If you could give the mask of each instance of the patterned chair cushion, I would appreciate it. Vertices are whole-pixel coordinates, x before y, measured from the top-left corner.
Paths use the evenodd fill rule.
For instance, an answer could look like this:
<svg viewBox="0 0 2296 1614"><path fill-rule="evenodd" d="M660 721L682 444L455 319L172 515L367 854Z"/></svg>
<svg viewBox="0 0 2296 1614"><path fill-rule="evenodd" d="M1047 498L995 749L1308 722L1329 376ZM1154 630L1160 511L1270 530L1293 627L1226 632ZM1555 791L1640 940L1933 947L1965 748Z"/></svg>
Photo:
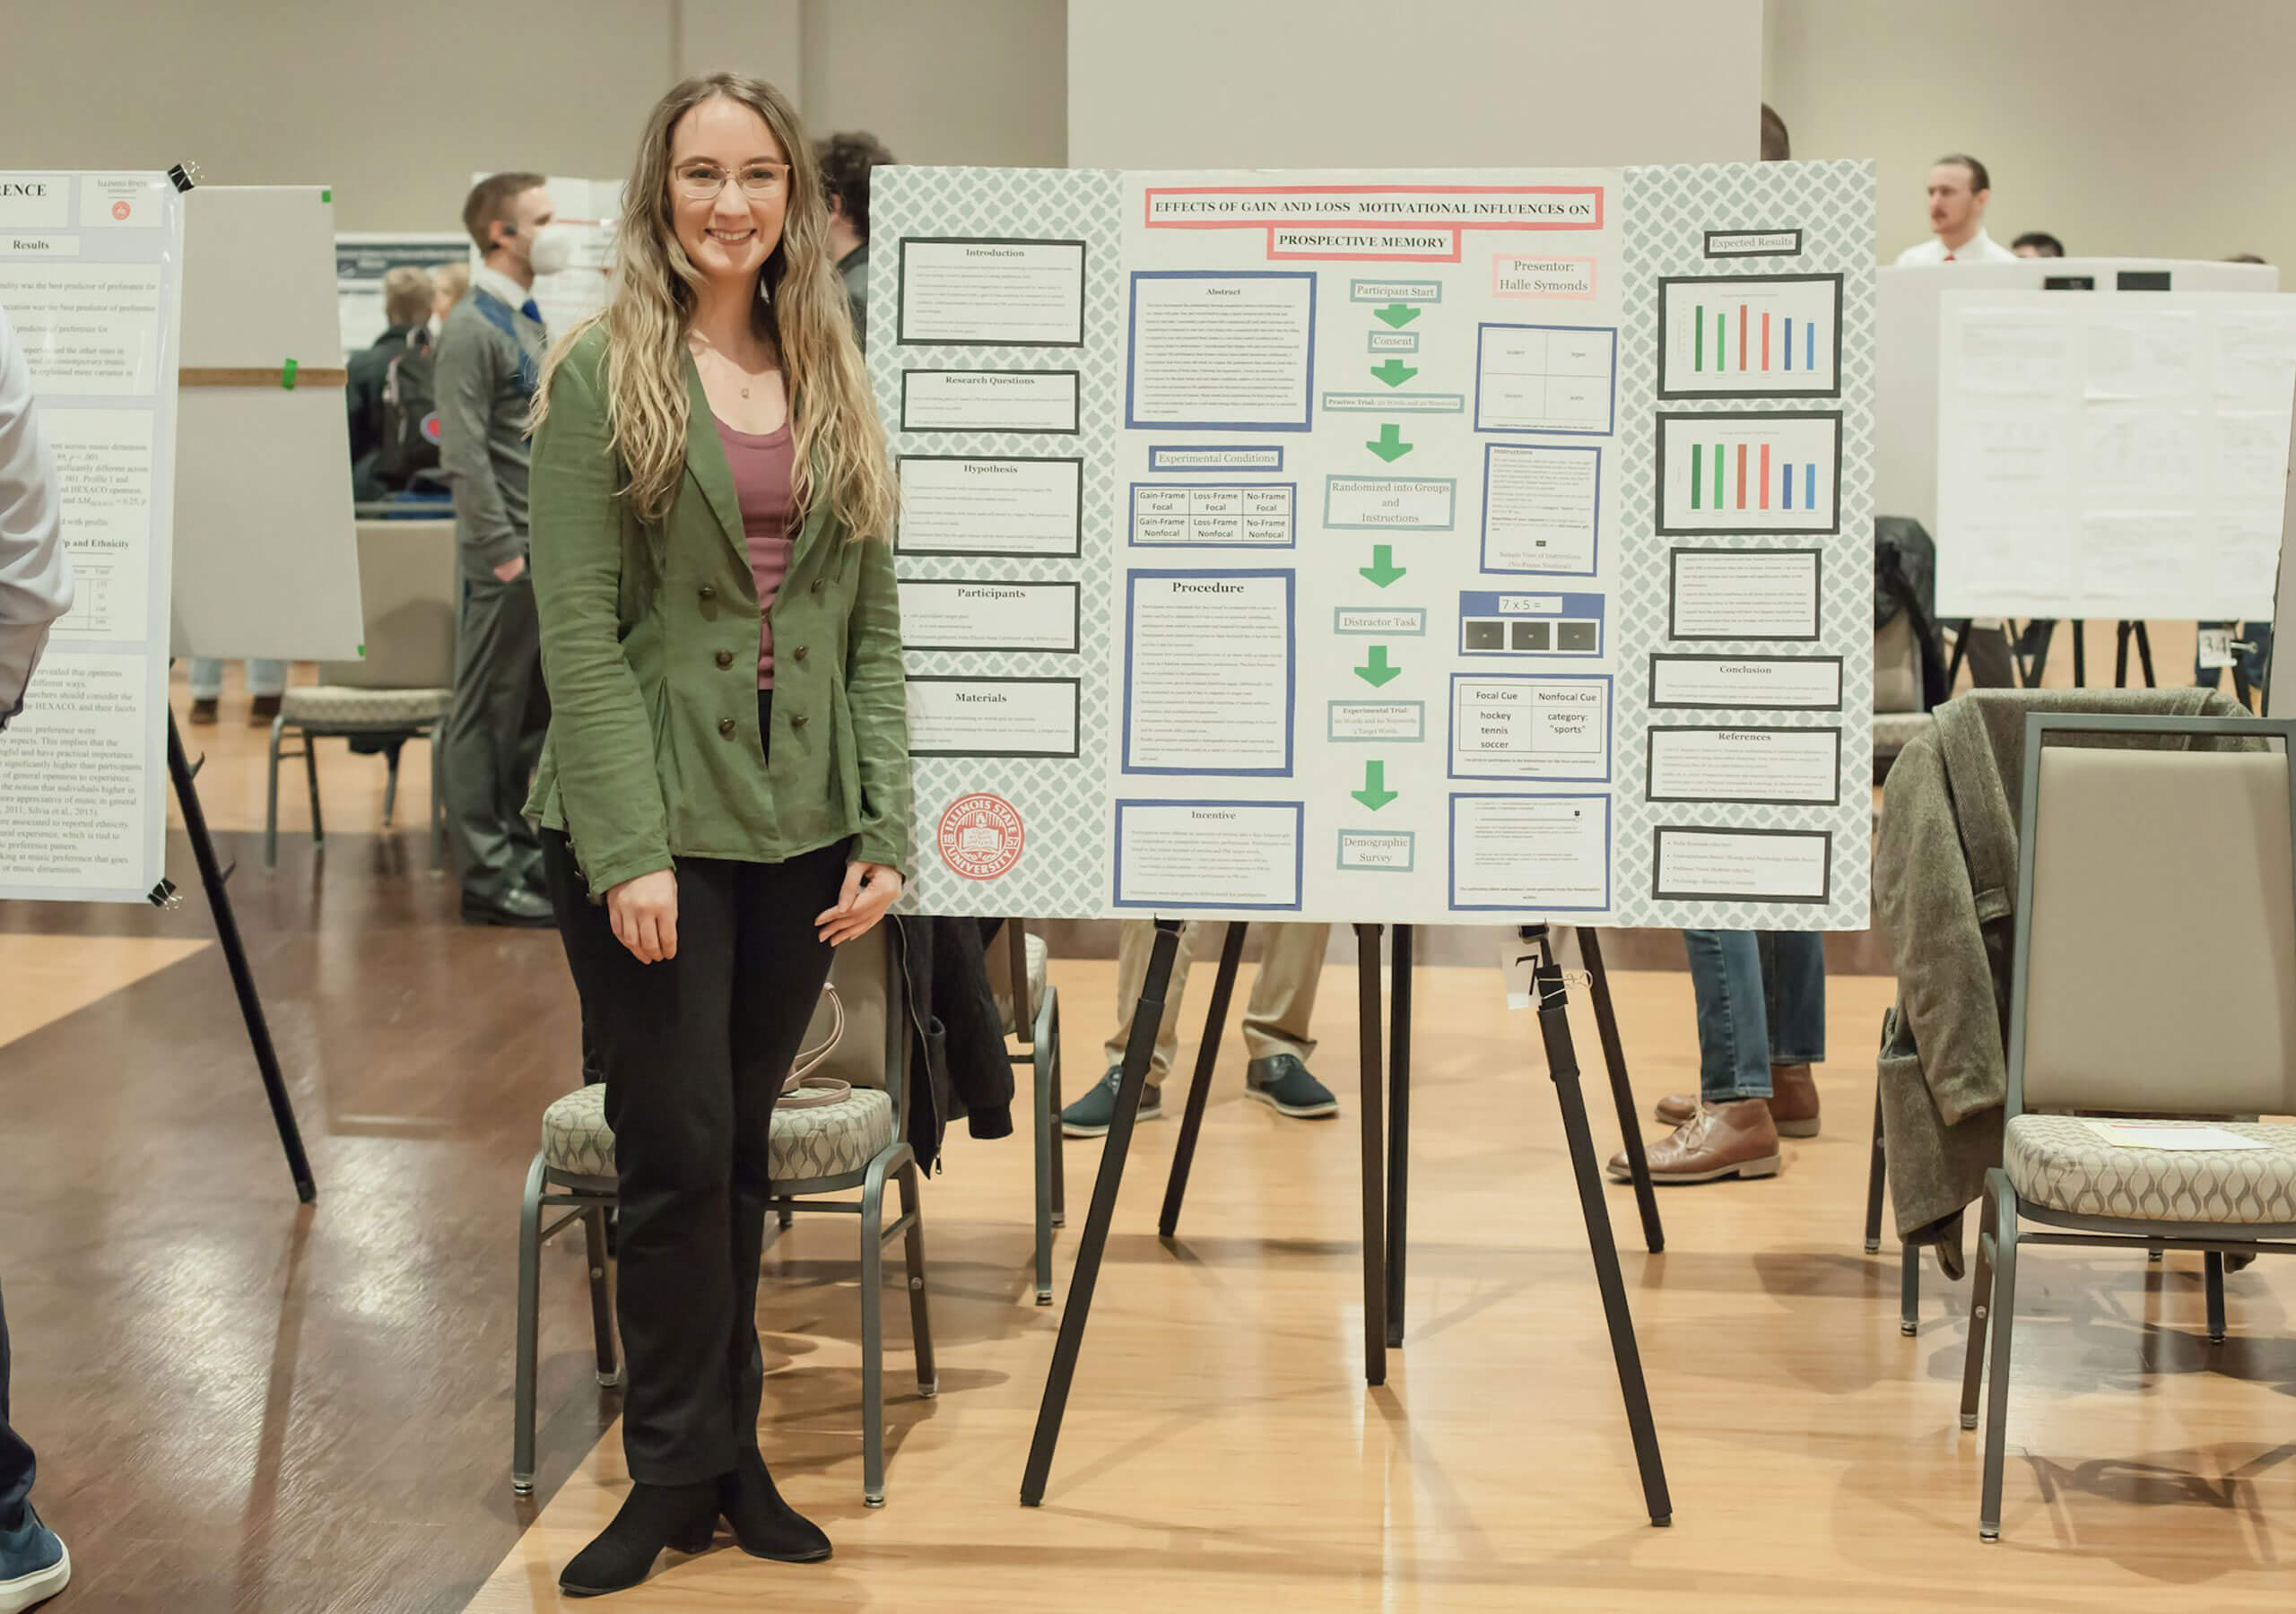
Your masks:
<svg viewBox="0 0 2296 1614"><path fill-rule="evenodd" d="M2009 1121L2005 1141L2005 1169L2017 1193L2035 1204L2077 1214L2138 1220L2230 1225L2296 1223L2296 1125L2254 1123L2150 1123L2166 1126L2209 1124L2269 1144L2265 1151L2183 1151L2126 1148L2105 1142L2078 1116L2023 1114Z"/></svg>
<svg viewBox="0 0 2296 1614"><path fill-rule="evenodd" d="M895 1140L891 1096L880 1089L858 1089L837 1104L776 1108L773 1115L769 1169L776 1186L858 1172ZM613 1137L604 1115L604 1086L594 1083L561 1098L548 1107L543 1122L543 1147L549 1168L575 1176L611 1177L614 1175Z"/></svg>
<svg viewBox="0 0 2296 1614"><path fill-rule="evenodd" d="M586 1085L553 1102L545 1111L543 1124L543 1149L549 1169L584 1176L608 1177L614 1176L613 1135L604 1115L604 1086L600 1083Z"/></svg>
<svg viewBox="0 0 2296 1614"><path fill-rule="evenodd" d="M291 687L282 697L281 711L288 725L317 727L392 729L430 724L443 718L451 705L451 689L372 689L323 685Z"/></svg>

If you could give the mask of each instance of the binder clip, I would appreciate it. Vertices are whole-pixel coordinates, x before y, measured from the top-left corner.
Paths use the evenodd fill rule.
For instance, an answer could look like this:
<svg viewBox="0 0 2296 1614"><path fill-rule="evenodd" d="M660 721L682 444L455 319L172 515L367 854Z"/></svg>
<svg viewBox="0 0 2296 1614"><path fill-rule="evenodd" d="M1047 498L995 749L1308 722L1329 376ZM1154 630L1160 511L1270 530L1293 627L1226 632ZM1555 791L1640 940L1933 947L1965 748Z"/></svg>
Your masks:
<svg viewBox="0 0 2296 1614"><path fill-rule="evenodd" d="M168 170L168 177L180 193L191 191L203 177L200 166L195 161L188 161L171 166Z"/></svg>
<svg viewBox="0 0 2296 1614"><path fill-rule="evenodd" d="M147 899L153 907L170 911L179 909L183 905L183 898L171 881L163 876L147 895Z"/></svg>

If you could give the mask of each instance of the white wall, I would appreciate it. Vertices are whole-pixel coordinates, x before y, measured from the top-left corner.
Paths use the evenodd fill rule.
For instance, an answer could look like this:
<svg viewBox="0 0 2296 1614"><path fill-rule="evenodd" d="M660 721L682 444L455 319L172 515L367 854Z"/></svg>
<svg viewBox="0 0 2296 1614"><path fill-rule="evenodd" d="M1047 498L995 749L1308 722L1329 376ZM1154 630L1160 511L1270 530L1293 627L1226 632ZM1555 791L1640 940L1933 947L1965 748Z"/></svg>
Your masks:
<svg viewBox="0 0 2296 1614"><path fill-rule="evenodd" d="M2296 4L2277 0L1769 0L1765 95L1790 125L1796 156L1872 156L1877 160L1883 259L1926 236L1923 179L1935 155L1965 149L1988 163L1995 185L1987 226L2004 245L2024 230L2048 230L2080 255L2211 258L2252 250L2283 266L2296 262L2296 97L2290 93L2296 53Z"/></svg>
<svg viewBox="0 0 2296 1614"><path fill-rule="evenodd" d="M879 135L903 162L928 165L1062 166L1066 161L1066 22L1065 0L804 0L804 111L809 128L818 133L864 127Z"/></svg>
<svg viewBox="0 0 2296 1614"><path fill-rule="evenodd" d="M405 0L357 6L286 0L6 0L6 86L0 102L0 165L22 167L158 169L196 157L212 184L319 183L334 186L338 227L346 230L454 230L474 168L505 165L591 177L624 172L646 110L670 80L667 0L553 0L548 7L504 0Z"/></svg>
<svg viewBox="0 0 2296 1614"><path fill-rule="evenodd" d="M1568 166L1748 159L1757 155L1761 38L1761 0L1069 0L1069 161L1082 167Z"/></svg>
<svg viewBox="0 0 2296 1614"><path fill-rule="evenodd" d="M0 0L0 168L159 168L192 156L213 184L320 183L334 187L338 226L344 230L454 230L473 169L500 165L601 178L626 173L647 108L679 75L723 67L765 75L796 98L812 130L872 126L910 161L1057 164L1065 161L1065 0L395 0L355 6L332 0Z"/></svg>

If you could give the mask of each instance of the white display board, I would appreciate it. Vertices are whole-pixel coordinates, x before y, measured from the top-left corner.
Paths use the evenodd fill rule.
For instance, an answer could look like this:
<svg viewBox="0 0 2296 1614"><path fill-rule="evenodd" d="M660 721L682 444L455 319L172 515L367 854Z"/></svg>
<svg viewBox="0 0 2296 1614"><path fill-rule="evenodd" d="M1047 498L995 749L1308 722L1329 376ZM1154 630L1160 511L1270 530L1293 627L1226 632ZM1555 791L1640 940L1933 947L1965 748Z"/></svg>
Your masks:
<svg viewBox="0 0 2296 1614"><path fill-rule="evenodd" d="M28 360L41 428L57 469L63 538L75 574L75 605L56 628L21 715L0 737L0 898L143 901L164 874L169 597L185 227L178 194L161 173L0 173L0 299Z"/></svg>
<svg viewBox="0 0 2296 1614"><path fill-rule="evenodd" d="M1961 291L1944 296L1940 341L1937 607L1942 615L2127 619L2262 619L2272 608L2287 471L2292 386L2296 386L2296 298L2220 292L2096 296Z"/></svg>
<svg viewBox="0 0 2296 1614"><path fill-rule="evenodd" d="M2296 541L2296 465L2292 465L2287 480L2283 517L2280 559L2276 575L2273 649L2266 666L2264 714L2283 717L2296 710L2296 651L2283 656L2278 648L2296 629L2296 571L2290 565L2292 541Z"/></svg>
<svg viewBox="0 0 2296 1614"><path fill-rule="evenodd" d="M185 258L181 364L185 370L261 372L257 385L186 386L180 394L172 640L175 655L309 660L355 658L363 638L342 385L331 193L318 187L200 187L184 195ZM303 369L334 370L335 385L301 384Z"/></svg>
<svg viewBox="0 0 2296 1614"><path fill-rule="evenodd" d="M885 168L873 180L872 371L901 471L900 577L918 812L916 901L928 912L1065 916L1174 915L1427 923L1543 919L1721 927L1864 928L1868 916L1873 192L1868 164L1816 163L1556 170L1137 172Z"/></svg>
<svg viewBox="0 0 2296 1614"><path fill-rule="evenodd" d="M2277 292L2279 271L2274 266L2208 261L2102 258L2070 258L1883 266L1876 281L1876 513L1918 519L1935 536L1938 535L1937 486L1939 337L1942 298L1949 291L2022 291L2066 288L2064 295L2152 296L2162 291Z"/></svg>
<svg viewBox="0 0 2296 1614"><path fill-rule="evenodd" d="M474 256L470 239L461 231L397 233L346 232L335 236L336 306L342 344L346 358L372 345L387 328L383 286L384 276L392 268L406 265L431 273L449 265L471 263Z"/></svg>

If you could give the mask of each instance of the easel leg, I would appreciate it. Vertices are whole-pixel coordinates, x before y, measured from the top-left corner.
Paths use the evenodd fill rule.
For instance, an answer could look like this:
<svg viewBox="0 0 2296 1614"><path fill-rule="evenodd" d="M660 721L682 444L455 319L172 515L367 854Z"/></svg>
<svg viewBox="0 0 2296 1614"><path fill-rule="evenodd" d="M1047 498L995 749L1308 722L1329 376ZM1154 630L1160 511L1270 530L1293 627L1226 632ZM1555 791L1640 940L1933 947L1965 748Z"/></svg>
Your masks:
<svg viewBox="0 0 2296 1614"><path fill-rule="evenodd" d="M1180 935L1181 921L1160 918L1121 1069L1115 1105L1078 1253L1067 1305L1063 1315L1024 1476L1021 1499L1025 1507L1041 1505L1120 1186L1125 1160L1131 1142Z"/></svg>
<svg viewBox="0 0 2296 1614"><path fill-rule="evenodd" d="M1648 1513L1654 1527L1671 1524L1671 1502L1612 1228L1599 1184L1597 1165L1578 1080L1579 1074L1568 1020L1562 974L1554 962L1550 942L1536 977L1540 1029L1564 1125Z"/></svg>
<svg viewBox="0 0 2296 1614"><path fill-rule="evenodd" d="M1967 658L1971 624L1968 619L1943 624L1953 632L1953 645L1946 674L1946 688L1949 695L1956 685L1962 667Z"/></svg>
<svg viewBox="0 0 2296 1614"><path fill-rule="evenodd" d="M2057 623L2054 620L2043 619L2031 623L2035 631L2033 649L2025 671L2024 686L2030 688L2040 688L2044 681L2048 655Z"/></svg>
<svg viewBox="0 0 2296 1614"><path fill-rule="evenodd" d="M1656 1254L1665 1249L1664 1235L1620 1035L1597 933L1592 928L1579 928L1576 933L1588 976L1599 1036L1648 1252Z"/></svg>
<svg viewBox="0 0 2296 1614"><path fill-rule="evenodd" d="M2127 665L2132 628L2132 623L2126 619L2117 622L2116 636L2115 689L2127 688Z"/></svg>
<svg viewBox="0 0 2296 1614"><path fill-rule="evenodd" d="M1247 931L1245 922L1231 922L1227 925L1212 995L1159 1223L1159 1234L1167 1239L1175 1236L1219 1050L1222 1039Z"/></svg>
<svg viewBox="0 0 2296 1614"><path fill-rule="evenodd" d="M2132 624L2145 688L2156 688L2154 669L2147 624L2140 620Z"/></svg>
<svg viewBox="0 0 2296 1614"><path fill-rule="evenodd" d="M2073 622L2074 683L2074 688L2086 688L2085 620L2076 619Z"/></svg>
<svg viewBox="0 0 2296 1614"><path fill-rule="evenodd" d="M1386 1248L1386 1343L1392 1349L1404 1344L1409 1150L1411 1017L1413 964L1413 933L1411 925L1400 924L1392 927L1389 991L1390 1017L1388 1060L1388 1166Z"/></svg>
<svg viewBox="0 0 2296 1614"><path fill-rule="evenodd" d="M185 750L170 709L168 735L169 768L223 954L227 962L258 1069L300 1202L314 1202L316 1188L298 1124L275 1051Z"/></svg>
<svg viewBox="0 0 2296 1614"><path fill-rule="evenodd" d="M1354 927L1358 944L1362 1197L1361 1216L1363 1251L1363 1313L1366 1384L1374 1387L1385 1383L1387 1333L1383 1188L1386 1166L1381 1119L1383 1102L1379 941L1383 925L1360 923Z"/></svg>

